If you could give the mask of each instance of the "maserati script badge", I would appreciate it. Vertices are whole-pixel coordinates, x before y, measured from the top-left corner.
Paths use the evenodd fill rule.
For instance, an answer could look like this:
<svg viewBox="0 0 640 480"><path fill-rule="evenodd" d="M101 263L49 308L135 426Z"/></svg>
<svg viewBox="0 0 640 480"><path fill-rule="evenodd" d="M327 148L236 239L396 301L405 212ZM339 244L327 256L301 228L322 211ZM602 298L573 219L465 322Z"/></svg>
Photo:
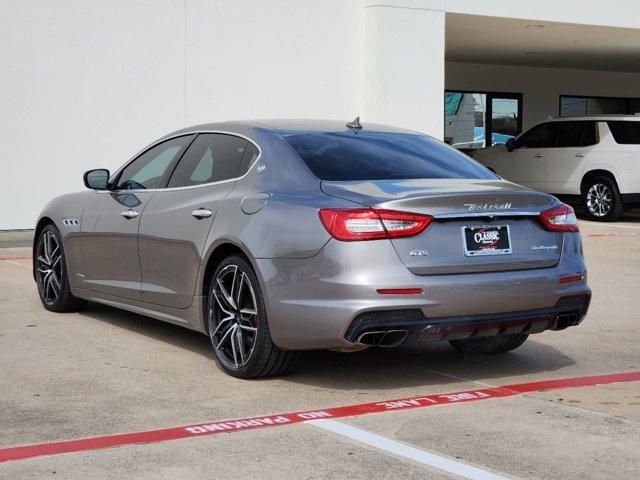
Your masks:
<svg viewBox="0 0 640 480"><path fill-rule="evenodd" d="M468 210L472 211L485 210L503 210L512 209L512 203L492 204L486 203L482 204L472 203L468 203L463 205L468 208Z"/></svg>

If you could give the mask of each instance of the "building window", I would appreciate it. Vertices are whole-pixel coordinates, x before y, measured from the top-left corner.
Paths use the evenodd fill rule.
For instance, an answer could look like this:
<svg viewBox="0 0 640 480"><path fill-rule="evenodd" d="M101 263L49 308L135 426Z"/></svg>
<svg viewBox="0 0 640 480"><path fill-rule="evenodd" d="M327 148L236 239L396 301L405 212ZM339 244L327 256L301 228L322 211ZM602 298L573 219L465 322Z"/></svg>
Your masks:
<svg viewBox="0 0 640 480"><path fill-rule="evenodd" d="M444 99L445 142L456 148L466 151L504 143L521 132L522 118L522 94L516 93L475 92L457 91L445 91Z"/></svg>
<svg viewBox="0 0 640 480"><path fill-rule="evenodd" d="M598 97L587 97L567 95L560 95L560 116L581 116L595 114L631 114L640 113L640 99L634 98Z"/></svg>

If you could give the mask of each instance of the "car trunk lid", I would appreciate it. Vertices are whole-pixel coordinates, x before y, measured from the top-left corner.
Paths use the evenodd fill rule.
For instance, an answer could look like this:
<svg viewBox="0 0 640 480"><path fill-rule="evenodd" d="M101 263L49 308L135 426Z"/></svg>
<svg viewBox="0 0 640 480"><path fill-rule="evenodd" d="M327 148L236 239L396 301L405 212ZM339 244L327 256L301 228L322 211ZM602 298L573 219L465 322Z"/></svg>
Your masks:
<svg viewBox="0 0 640 480"><path fill-rule="evenodd" d="M563 233L545 230L538 220L539 213L553 207L557 202L553 197L500 180L414 179L341 182L322 182L322 189L327 194L352 201L368 207L431 215L435 219L424 232L412 237L395 238L391 240L401 260L410 271L419 275L468 273L552 267L559 262L562 249Z"/></svg>

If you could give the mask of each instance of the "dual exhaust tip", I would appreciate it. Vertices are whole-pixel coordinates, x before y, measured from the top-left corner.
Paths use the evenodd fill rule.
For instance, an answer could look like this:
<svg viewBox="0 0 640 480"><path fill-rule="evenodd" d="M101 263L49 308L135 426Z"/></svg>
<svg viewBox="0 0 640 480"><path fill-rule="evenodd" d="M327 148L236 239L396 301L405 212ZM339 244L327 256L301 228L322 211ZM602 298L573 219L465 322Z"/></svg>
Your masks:
<svg viewBox="0 0 640 480"><path fill-rule="evenodd" d="M385 347L395 347L401 345L406 339L409 334L409 330L399 329L393 330L371 331L360 334L355 343L362 345Z"/></svg>
<svg viewBox="0 0 640 480"><path fill-rule="evenodd" d="M572 326L578 325L581 321L583 317L580 316L576 313L560 313L556 318L555 326L555 330L562 330Z"/></svg>

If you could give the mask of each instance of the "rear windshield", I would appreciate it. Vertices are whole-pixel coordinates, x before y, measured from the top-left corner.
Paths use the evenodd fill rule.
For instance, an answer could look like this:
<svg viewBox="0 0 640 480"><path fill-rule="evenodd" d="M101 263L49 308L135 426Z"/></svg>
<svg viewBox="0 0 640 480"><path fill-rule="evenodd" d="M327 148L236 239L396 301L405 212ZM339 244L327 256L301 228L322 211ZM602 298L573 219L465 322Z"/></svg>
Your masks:
<svg viewBox="0 0 640 480"><path fill-rule="evenodd" d="M322 180L339 181L440 178L455 179L494 179L499 178L491 172L465 155L440 142L425 136L406 134L361 131L357 133L349 132L322 132L285 134L284 137L314 174Z"/></svg>
<svg viewBox="0 0 640 480"><path fill-rule="evenodd" d="M607 123L616 143L621 144L640 144L640 121L608 121Z"/></svg>

